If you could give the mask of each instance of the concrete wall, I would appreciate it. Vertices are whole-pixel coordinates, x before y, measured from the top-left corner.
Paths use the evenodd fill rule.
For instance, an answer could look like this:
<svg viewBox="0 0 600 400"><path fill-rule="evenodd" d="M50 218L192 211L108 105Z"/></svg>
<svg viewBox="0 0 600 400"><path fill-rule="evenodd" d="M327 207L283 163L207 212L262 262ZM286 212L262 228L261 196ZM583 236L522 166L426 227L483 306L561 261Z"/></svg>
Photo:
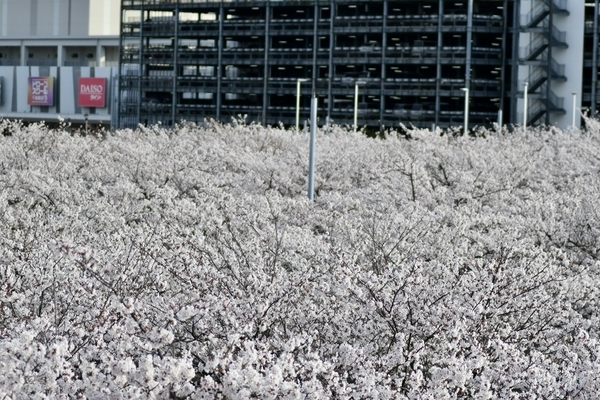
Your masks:
<svg viewBox="0 0 600 400"><path fill-rule="evenodd" d="M71 35L76 36L85 36L89 35L90 17L90 6L89 1L71 1L71 16L70 20L71 28ZM96 15L95 18L99 18Z"/></svg>
<svg viewBox="0 0 600 400"><path fill-rule="evenodd" d="M582 63L584 51L584 32L585 6L584 1L569 1L567 6L570 14L569 16L564 16L556 15L553 22L556 28L561 31L566 32L566 41L568 44L568 48L564 49L557 48L553 49L553 58L560 64L565 64L565 74L568 78L566 82L553 82L552 89L557 96L564 98L564 108L566 111L566 115L553 115L550 123L564 129L572 125L573 115L573 93L576 93L576 126L579 127L580 123L580 112L582 92L583 67Z"/></svg>
<svg viewBox="0 0 600 400"><path fill-rule="evenodd" d="M89 21L90 21L88 35L119 35L120 29L119 23L120 21L120 0L90 0L89 13L90 11Z"/></svg>
<svg viewBox="0 0 600 400"><path fill-rule="evenodd" d="M117 73L117 68L91 67L22 67L0 66L0 76L3 80L2 101L0 105L0 117L7 118L29 120L42 120L50 122L57 121L59 117L81 122L85 113L89 114L89 122L110 124L110 116L112 109L112 79ZM102 77L107 78L106 106L102 108L90 108L77 106L77 83L79 77ZM29 105L27 101L28 89L28 80L29 76L51 76L55 78L54 93L54 105L46 107Z"/></svg>
<svg viewBox="0 0 600 400"><path fill-rule="evenodd" d="M119 35L120 0L0 0L0 38L21 37L36 37L63 36L78 37L112 35Z"/></svg>
<svg viewBox="0 0 600 400"><path fill-rule="evenodd" d="M557 63L565 65L566 82L551 81L551 91L564 100L563 107L566 112L565 116L553 113L550 114L550 124L565 129L572 125L573 115L573 93L576 93L577 100L576 105L577 110L576 127L580 126L579 110L581 106L584 40L585 1L570 1L566 4L570 15L566 16L557 14L553 15L553 24L559 30L566 33L567 48L552 47L552 56ZM523 85L531 71L531 67L522 64L518 69L518 90L523 91ZM519 35L519 47L523 48L530 44L531 34L523 31ZM522 0L521 5L521 10L520 14L522 19L536 3L526 0ZM517 112L520 119L517 123L522 123L523 107L523 98L517 100ZM530 108L534 106L536 100L530 97L529 102Z"/></svg>
<svg viewBox="0 0 600 400"><path fill-rule="evenodd" d="M31 22L32 12L32 1L6 0L0 0L1 4L0 9L0 21L2 21L1 33L2 37L27 36L31 36L33 27Z"/></svg>

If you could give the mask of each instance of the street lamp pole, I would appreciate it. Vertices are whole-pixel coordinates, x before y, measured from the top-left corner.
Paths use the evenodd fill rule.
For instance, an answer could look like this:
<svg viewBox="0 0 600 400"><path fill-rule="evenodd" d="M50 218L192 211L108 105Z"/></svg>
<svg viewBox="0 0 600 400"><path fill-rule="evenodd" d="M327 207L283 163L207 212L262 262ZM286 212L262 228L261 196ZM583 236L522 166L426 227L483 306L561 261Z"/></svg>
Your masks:
<svg viewBox="0 0 600 400"><path fill-rule="evenodd" d="M466 136L468 132L469 116L469 88L461 88L461 90L465 92L464 117L464 135Z"/></svg>
<svg viewBox="0 0 600 400"><path fill-rule="evenodd" d="M308 185L308 197L310 201L313 201L315 192L314 186L315 164L316 141L317 119L317 112L318 102L317 97L315 92L311 98L310 121L311 121L310 128L309 158Z"/></svg>
<svg viewBox="0 0 600 400"><path fill-rule="evenodd" d="M524 83L524 106L523 125L524 129L528 128L527 127L528 107L528 83L526 80Z"/></svg>
<svg viewBox="0 0 600 400"><path fill-rule="evenodd" d="M358 112L358 85L359 87L358 82L355 82L355 87L354 106L354 125L353 123L354 129L355 134L357 130Z"/></svg>
<svg viewBox="0 0 600 400"><path fill-rule="evenodd" d="M572 110L573 114L572 121L572 126L575 127L576 125L576 100L577 96L576 92L574 92L572 93L573 97L573 105Z"/></svg>
<svg viewBox="0 0 600 400"><path fill-rule="evenodd" d="M296 106L296 132L300 131L299 130L300 109L300 102L301 88L301 84L302 82L306 82L308 79L301 78L297 80L297 85Z"/></svg>
<svg viewBox="0 0 600 400"><path fill-rule="evenodd" d="M362 81L356 81L355 84L354 108L354 130L355 134L357 132L358 120L358 107L359 89L359 85L363 85L366 83Z"/></svg>

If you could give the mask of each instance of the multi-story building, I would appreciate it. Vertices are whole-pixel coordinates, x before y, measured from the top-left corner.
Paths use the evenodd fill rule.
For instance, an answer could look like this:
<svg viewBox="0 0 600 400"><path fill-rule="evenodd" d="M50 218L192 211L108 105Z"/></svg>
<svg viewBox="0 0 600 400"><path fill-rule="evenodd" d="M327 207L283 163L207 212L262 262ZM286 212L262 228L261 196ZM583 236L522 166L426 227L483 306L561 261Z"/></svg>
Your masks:
<svg viewBox="0 0 600 400"><path fill-rule="evenodd" d="M598 17L600 12L600 0L586 0L584 7L584 23L576 28L584 30L583 40L579 42L583 50L582 64L583 64L581 91L581 109L588 111L589 115L594 116L600 111L599 107L600 103L600 93L598 83L598 69L599 61L598 40L600 33L600 22Z"/></svg>
<svg viewBox="0 0 600 400"><path fill-rule="evenodd" d="M513 40L519 43L519 52L513 56L519 65L517 73L512 77L512 96L521 99L512 103L514 115L518 116L515 122L523 121L524 93L527 89L528 105L528 123L554 124L564 127L572 124L573 115L579 115L580 99L582 94L584 51L584 31L585 1L549 0L522 0L516 4L520 5L520 16L514 17L518 24L518 35L514 35ZM576 106L570 101L572 97L576 99Z"/></svg>
<svg viewBox="0 0 600 400"><path fill-rule="evenodd" d="M564 128L572 123L574 110L583 106L596 110L597 63L598 2L554 0L236 0L122 0L121 39L128 42L121 47L120 66L118 124L123 127L160 122L169 126L183 120L199 122L207 118L224 120L241 115L264 124L294 125L299 111L302 119L308 118L311 95L318 96L321 124L327 118L341 124L352 124L354 111L358 113L358 125L375 129L403 124L423 127L463 125L465 118L465 95L469 105L469 126L486 125L499 121L503 123L555 124ZM527 118L522 117L526 102L528 113Z"/></svg>
<svg viewBox="0 0 600 400"><path fill-rule="evenodd" d="M83 122L87 113L89 122L110 125L111 104L108 92L104 93L106 100L104 107L86 107L77 102L79 77L101 77L106 79L105 86L110 89L112 77L116 76L119 57L120 0L0 0L0 117L30 121L57 121L59 117ZM53 78L34 80L43 83L48 97L43 104L32 99L29 93L32 89L30 78Z"/></svg>

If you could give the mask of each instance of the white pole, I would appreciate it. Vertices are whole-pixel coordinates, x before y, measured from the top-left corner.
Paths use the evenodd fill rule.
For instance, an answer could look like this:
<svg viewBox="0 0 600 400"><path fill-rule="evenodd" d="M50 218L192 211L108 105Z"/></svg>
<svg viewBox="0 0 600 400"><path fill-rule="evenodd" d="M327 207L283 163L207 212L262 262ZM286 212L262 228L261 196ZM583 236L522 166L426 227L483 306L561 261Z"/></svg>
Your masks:
<svg viewBox="0 0 600 400"><path fill-rule="evenodd" d="M358 83L355 83L355 87L354 106L354 130L355 134L357 132L358 112L358 93L359 87Z"/></svg>
<svg viewBox="0 0 600 400"><path fill-rule="evenodd" d="M461 88L461 90L465 92L464 119L464 133L465 137L468 133L469 115L469 89L467 88Z"/></svg>
<svg viewBox="0 0 600 400"><path fill-rule="evenodd" d="M317 118L317 99L316 95L313 95L311 103L311 114L310 135L309 154L308 187L308 197L310 201L314 201L314 184L315 156L316 140Z"/></svg>
<svg viewBox="0 0 600 400"><path fill-rule="evenodd" d="M297 82L296 106L296 132L300 131L299 130L300 109L301 84L303 82L307 80L305 79L298 79Z"/></svg>
<svg viewBox="0 0 600 400"><path fill-rule="evenodd" d="M528 107L528 82L524 82L524 106L523 125L524 129L528 128L527 127Z"/></svg>
<svg viewBox="0 0 600 400"><path fill-rule="evenodd" d="M299 78L297 81L297 85L296 104L296 132L300 131L299 130L300 107L300 98L301 82Z"/></svg>
<svg viewBox="0 0 600 400"><path fill-rule="evenodd" d="M572 93L573 97L573 107L572 109L573 113L572 122L572 126L575 127L576 125L576 111L577 113L576 106L576 100L577 94L574 92Z"/></svg>

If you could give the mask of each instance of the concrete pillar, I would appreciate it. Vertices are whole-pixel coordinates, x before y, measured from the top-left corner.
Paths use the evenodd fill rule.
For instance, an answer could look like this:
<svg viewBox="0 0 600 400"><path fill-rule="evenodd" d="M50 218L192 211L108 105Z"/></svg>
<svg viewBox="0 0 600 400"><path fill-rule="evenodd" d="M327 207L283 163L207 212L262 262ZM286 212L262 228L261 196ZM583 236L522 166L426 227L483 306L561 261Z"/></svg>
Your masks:
<svg viewBox="0 0 600 400"><path fill-rule="evenodd" d="M61 44L60 43L57 47L57 66L63 66L65 58L65 49L63 45Z"/></svg>
<svg viewBox="0 0 600 400"><path fill-rule="evenodd" d="M101 45L100 41L98 41L96 45L96 60L95 58L96 66L99 67L104 66L106 61L106 51L105 47Z"/></svg>
<svg viewBox="0 0 600 400"><path fill-rule="evenodd" d="M23 41L21 41L21 43L20 48L21 46L20 53L20 65L23 66L27 66L28 54L28 49L26 45L25 45Z"/></svg>

